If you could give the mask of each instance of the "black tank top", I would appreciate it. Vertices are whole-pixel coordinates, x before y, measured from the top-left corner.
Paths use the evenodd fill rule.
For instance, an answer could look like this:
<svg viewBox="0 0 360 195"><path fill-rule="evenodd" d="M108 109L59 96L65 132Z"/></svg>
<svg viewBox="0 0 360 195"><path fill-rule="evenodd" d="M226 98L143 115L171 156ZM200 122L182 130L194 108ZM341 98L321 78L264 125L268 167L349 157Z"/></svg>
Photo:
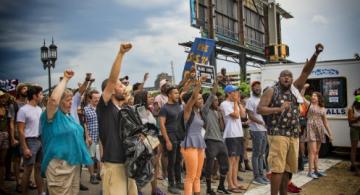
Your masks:
<svg viewBox="0 0 360 195"><path fill-rule="evenodd" d="M299 125L299 105L295 96L291 93L290 89L285 91L281 89L280 84L273 86L274 92L270 105L270 107L280 107L286 101L291 101L290 108L280 113L273 114L269 115L267 121L266 119L268 130L269 135L277 135L291 137L299 137L300 132Z"/></svg>

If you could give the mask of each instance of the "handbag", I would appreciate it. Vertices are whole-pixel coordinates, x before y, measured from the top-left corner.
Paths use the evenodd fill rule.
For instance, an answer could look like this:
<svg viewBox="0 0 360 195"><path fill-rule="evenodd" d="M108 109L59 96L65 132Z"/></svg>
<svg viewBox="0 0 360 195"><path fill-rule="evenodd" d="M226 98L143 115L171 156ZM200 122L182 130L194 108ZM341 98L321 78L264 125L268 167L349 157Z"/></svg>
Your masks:
<svg viewBox="0 0 360 195"><path fill-rule="evenodd" d="M311 104L310 102L309 106L308 106L306 111L304 115L299 117L299 120L300 126L303 130L303 128L306 128L307 124L307 115L311 105Z"/></svg>

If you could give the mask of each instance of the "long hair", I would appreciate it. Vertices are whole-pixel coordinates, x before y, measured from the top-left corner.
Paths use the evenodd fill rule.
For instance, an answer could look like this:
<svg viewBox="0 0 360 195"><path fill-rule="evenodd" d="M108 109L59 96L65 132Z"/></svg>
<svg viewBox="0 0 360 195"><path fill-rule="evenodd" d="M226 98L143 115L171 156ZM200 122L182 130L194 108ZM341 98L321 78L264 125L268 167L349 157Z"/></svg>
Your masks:
<svg viewBox="0 0 360 195"><path fill-rule="evenodd" d="M325 104L324 99L321 93L316 91L312 93L315 94L317 96L318 100L318 105L321 107L325 107Z"/></svg>
<svg viewBox="0 0 360 195"><path fill-rule="evenodd" d="M147 102L148 96L148 92L146 91L138 91L140 92L136 92L134 95L134 105L145 105L143 106L147 109L149 109L148 100Z"/></svg>

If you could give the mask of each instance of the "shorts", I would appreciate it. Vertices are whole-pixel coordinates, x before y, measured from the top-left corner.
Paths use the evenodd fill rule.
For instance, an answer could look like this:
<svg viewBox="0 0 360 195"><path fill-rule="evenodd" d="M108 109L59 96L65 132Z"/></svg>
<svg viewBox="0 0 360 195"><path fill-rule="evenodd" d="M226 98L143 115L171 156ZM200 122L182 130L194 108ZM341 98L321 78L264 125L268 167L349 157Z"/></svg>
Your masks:
<svg viewBox="0 0 360 195"><path fill-rule="evenodd" d="M351 141L359 141L360 139L360 127L350 127L350 137Z"/></svg>
<svg viewBox="0 0 360 195"><path fill-rule="evenodd" d="M117 194L122 195L138 195L137 185L136 184L135 180L128 178L126 173L126 169L124 164L114 163L104 162L102 165L101 174L103 195L113 195Z"/></svg>
<svg viewBox="0 0 360 195"><path fill-rule="evenodd" d="M97 161L100 161L100 148L99 144L97 144L93 142L90 147L89 150L90 154L93 159L97 159Z"/></svg>
<svg viewBox="0 0 360 195"><path fill-rule="evenodd" d="M235 137L231 138L225 138L225 142L228 152L229 157L236 156L242 156L244 152L243 141L243 137Z"/></svg>
<svg viewBox="0 0 360 195"><path fill-rule="evenodd" d="M28 166L31 165L35 164L35 162L37 163L41 163L42 159L42 145L40 139L41 138L25 138L26 142L26 143L32 154L33 155L29 158L23 158L23 164ZM23 152L21 149L21 153L23 156Z"/></svg>
<svg viewBox="0 0 360 195"><path fill-rule="evenodd" d="M210 140L205 140L207 146L205 151L206 153L206 157L209 158L215 158L219 156L220 155L224 156L228 156L227 149L225 145L222 141L212 140L208 139Z"/></svg>
<svg viewBox="0 0 360 195"><path fill-rule="evenodd" d="M271 172L278 173L284 173L282 172L296 173L298 169L298 164L299 142L299 138L290 137L282 136L268 136L269 146L269 152L268 161L270 168Z"/></svg>
<svg viewBox="0 0 360 195"><path fill-rule="evenodd" d="M9 142L9 136L8 132L4 131L2 132L0 132L0 148L1 150L8 149L10 145Z"/></svg>

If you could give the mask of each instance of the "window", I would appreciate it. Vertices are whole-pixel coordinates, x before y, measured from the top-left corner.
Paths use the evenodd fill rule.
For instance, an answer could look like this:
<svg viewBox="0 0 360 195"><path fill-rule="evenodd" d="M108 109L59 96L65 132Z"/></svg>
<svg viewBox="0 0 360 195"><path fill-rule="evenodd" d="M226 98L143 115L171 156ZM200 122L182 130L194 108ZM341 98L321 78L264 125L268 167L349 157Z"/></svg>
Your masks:
<svg viewBox="0 0 360 195"><path fill-rule="evenodd" d="M326 109L327 108L343 108L347 107L347 91L346 78L344 77L337 77L333 78L311 79L307 81L310 85L310 87L307 91L305 95L308 97L311 96L312 92L316 91L320 92L323 96Z"/></svg>

